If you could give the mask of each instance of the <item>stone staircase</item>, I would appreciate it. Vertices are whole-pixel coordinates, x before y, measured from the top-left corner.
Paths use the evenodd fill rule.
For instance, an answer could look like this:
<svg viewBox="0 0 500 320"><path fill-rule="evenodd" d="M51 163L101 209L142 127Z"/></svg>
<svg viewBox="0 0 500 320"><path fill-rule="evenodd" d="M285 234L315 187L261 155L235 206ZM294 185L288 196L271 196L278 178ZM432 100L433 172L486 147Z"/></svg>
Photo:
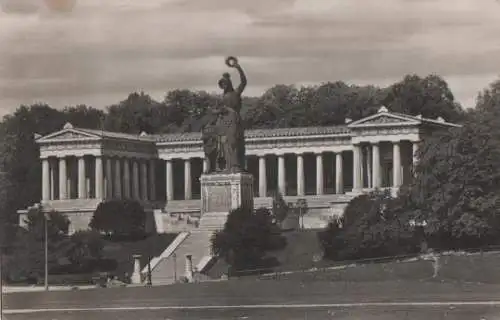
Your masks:
<svg viewBox="0 0 500 320"><path fill-rule="evenodd" d="M194 231L186 232L179 234L178 238L169 246L157 261L152 261L152 281L153 285L166 285L174 283L185 275L186 261L186 254L192 255L193 267L199 272L203 272L206 265L210 263L211 259L211 253L210 248L211 244L210 239L214 231L206 230L196 230ZM145 270L142 271L144 276Z"/></svg>
<svg viewBox="0 0 500 320"><path fill-rule="evenodd" d="M218 230L223 229L224 225L227 220L229 213L223 212L209 212L211 213L206 213L201 217L199 226L200 230L204 230L213 232L214 231Z"/></svg>

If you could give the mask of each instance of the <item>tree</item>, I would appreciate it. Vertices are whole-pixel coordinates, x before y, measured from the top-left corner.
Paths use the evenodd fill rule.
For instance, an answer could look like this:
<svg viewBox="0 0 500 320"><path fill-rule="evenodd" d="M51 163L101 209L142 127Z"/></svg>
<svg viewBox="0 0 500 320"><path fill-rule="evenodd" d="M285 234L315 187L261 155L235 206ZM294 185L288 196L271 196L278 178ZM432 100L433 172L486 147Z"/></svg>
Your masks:
<svg viewBox="0 0 500 320"><path fill-rule="evenodd" d="M212 250L213 254L224 259L230 265L233 272L241 270L258 268L261 265L266 252L272 248L272 236L274 228L269 210L261 208L254 211L250 208L239 208L231 211L225 224L223 229L215 233L211 240Z"/></svg>
<svg viewBox="0 0 500 320"><path fill-rule="evenodd" d="M27 229L17 228L14 241L11 242L9 253L6 258L5 268L6 278L13 281L32 279L28 281L34 281L43 276L45 265L44 247L45 245L45 214L40 210L35 208L29 211L26 219ZM58 265L60 260L65 257L64 249L64 242L67 238L67 234L69 223L68 219L63 215L56 212L50 212L47 227L48 262L49 270Z"/></svg>
<svg viewBox="0 0 500 320"><path fill-rule="evenodd" d="M25 221L28 231L33 238L37 241L43 242L45 239L45 225L47 222L47 232L49 241L58 241L64 238L68 233L70 222L68 218L64 215L54 211L45 214L39 208L34 208L29 210Z"/></svg>
<svg viewBox="0 0 500 320"><path fill-rule="evenodd" d="M418 75L407 75L403 80L392 85L386 89L386 96L383 102L391 111L412 115L421 115L427 118L435 119L440 116L450 122L460 122L463 118L464 113L460 105L454 99L454 97L446 81L439 76L433 74L421 79Z"/></svg>
<svg viewBox="0 0 500 320"><path fill-rule="evenodd" d="M111 200L109 201L101 202L96 209L89 225L92 230L103 232L109 236L116 237L123 237L130 238L141 237L145 235L146 215L144 209L139 202L132 200Z"/></svg>
<svg viewBox="0 0 500 320"><path fill-rule="evenodd" d="M500 93L493 90L485 90L478 100L479 104L476 112L470 113L462 128L451 129L434 134L426 139L420 149L420 159L416 170L417 176L411 188L411 199L414 204L415 218L426 222L425 231L431 246L446 248L460 248L490 244L499 240L500 232L500 220L498 214L500 203L500 173L496 169L500 164L500 117Z"/></svg>
<svg viewBox="0 0 500 320"><path fill-rule="evenodd" d="M164 125L160 122L164 119L159 117L162 106L148 95L143 92L135 92L130 94L126 99L116 104L112 105L107 108L107 112L104 123L104 128L109 131L113 131L134 134L138 134L143 131L147 133L154 133L158 132L161 125Z"/></svg>

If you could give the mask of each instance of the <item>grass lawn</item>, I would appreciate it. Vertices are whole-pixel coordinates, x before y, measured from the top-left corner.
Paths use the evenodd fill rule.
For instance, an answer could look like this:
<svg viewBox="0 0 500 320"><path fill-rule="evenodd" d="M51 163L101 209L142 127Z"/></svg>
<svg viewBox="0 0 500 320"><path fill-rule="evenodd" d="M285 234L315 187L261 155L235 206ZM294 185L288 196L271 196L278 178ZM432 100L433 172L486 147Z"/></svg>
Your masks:
<svg viewBox="0 0 500 320"><path fill-rule="evenodd" d="M341 262L324 260L320 259L322 251L317 236L317 230L299 230L283 232L283 236L287 239L287 246L281 250L269 252L267 256L276 258L280 263L264 272L285 272L292 271L293 273L279 275L280 279L286 280L313 281L377 282L382 281L406 280L415 281L432 279L433 273L433 262L428 260L420 260L404 262L367 263L357 264L356 266L333 270L328 269L337 266L348 265L352 262ZM500 274L498 270L500 263L500 252L477 253L444 255L440 259L440 269L437 280L500 284ZM227 270L227 265L222 261L218 261L210 271L209 275L217 278ZM317 267L317 271L300 272L299 270L307 270ZM242 273L241 277L257 277L246 273Z"/></svg>
<svg viewBox="0 0 500 320"><path fill-rule="evenodd" d="M369 320L436 320L451 319L455 320L488 319L498 319L500 315L499 307L479 306L468 306L446 307L425 307L417 308L397 307L365 308L325 308L303 309L288 308L278 309L224 310L181 310L169 311L163 310L121 311L99 312L95 311L79 312L66 312L62 314L43 313L11 315L6 319L41 320L63 319L80 320L95 319L93 320L134 320L139 319L158 320L173 319L196 320L202 319L209 320L243 319L252 320L285 319L290 320L329 320L333 319L344 320L358 319Z"/></svg>
<svg viewBox="0 0 500 320"><path fill-rule="evenodd" d="M434 280L432 277L434 272L432 261L419 259L412 261L393 262L381 263L370 263L348 266L341 269L333 269L329 267L315 271L295 272L287 274L281 274L277 275L279 279L283 280L314 281L336 281L359 282L404 281L420 281L425 280L440 281L467 282L491 284L500 284L500 276L498 272L498 267L500 264L500 252L487 252L483 253L464 254L454 253L447 255L441 256L438 275Z"/></svg>
<svg viewBox="0 0 500 320"><path fill-rule="evenodd" d="M116 268L112 270L106 269L106 272L118 277L122 281L128 282L128 278L132 275L133 271L134 263L133 255L140 254L141 267L145 266L149 260L148 257L152 257L159 256L175 238L177 234L159 234L152 235L144 239L136 241L117 241L105 240L102 256L105 260L116 260ZM49 282L53 285L84 285L93 284L99 272L95 271L94 273L74 274L70 273L66 274L49 274ZM43 278L38 279L39 284L43 283Z"/></svg>
<svg viewBox="0 0 500 320"><path fill-rule="evenodd" d="M143 240L135 241L106 241L103 251L103 257L107 259L114 259L117 263L117 269L112 273L120 277L127 273L130 277L132 275L134 262L133 255L140 254L141 256L141 267L145 266L148 262L148 257L152 257L159 256L175 238L178 234L158 234L156 235L152 235Z"/></svg>

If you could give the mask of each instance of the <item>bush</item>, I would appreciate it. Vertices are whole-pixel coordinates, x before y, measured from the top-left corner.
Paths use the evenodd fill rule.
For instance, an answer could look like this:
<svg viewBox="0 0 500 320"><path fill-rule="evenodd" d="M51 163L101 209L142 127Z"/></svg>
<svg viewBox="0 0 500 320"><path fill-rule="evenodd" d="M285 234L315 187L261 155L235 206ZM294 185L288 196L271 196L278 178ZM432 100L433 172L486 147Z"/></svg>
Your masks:
<svg viewBox="0 0 500 320"><path fill-rule="evenodd" d="M370 194L362 195L352 200L346 208L343 216L330 223L326 229L318 234L326 258L334 260L348 260L363 259L397 255L412 253L418 251L419 238L414 228L410 224L407 216L401 211L404 206L399 199L394 199L387 193L374 192Z"/></svg>
<svg viewBox="0 0 500 320"><path fill-rule="evenodd" d="M145 236L146 215L143 208L139 202L131 200L112 200L100 203L95 212L89 225L92 230L103 232L107 235L112 237L127 238L136 238Z"/></svg>
<svg viewBox="0 0 500 320"><path fill-rule="evenodd" d="M79 231L75 233L67 240L68 244L65 250L65 255L73 266L80 268L85 268L88 264L92 263L96 260L101 259L101 254L104 247L104 242L98 232L89 230L90 231Z"/></svg>
<svg viewBox="0 0 500 320"><path fill-rule="evenodd" d="M248 208L239 208L231 211L225 224L223 229L215 233L211 240L212 244L212 250L215 255L224 259L231 267L231 273L246 269L252 269L260 267L264 261L265 253L273 249L273 238L277 231L277 227L273 224L271 215L268 209L262 208L255 210Z"/></svg>

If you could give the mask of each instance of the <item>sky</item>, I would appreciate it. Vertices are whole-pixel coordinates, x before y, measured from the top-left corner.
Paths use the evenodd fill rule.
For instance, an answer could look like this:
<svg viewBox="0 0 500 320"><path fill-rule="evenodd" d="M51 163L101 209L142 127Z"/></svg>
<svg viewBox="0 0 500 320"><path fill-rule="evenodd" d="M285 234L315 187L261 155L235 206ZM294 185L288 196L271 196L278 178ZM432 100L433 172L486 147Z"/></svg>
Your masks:
<svg viewBox="0 0 500 320"><path fill-rule="evenodd" d="M215 92L221 73L228 70L223 61L226 55L237 55L250 81L244 94L252 96L258 95L275 84L313 84L340 80L353 84L371 84L385 86L402 79L408 72L423 76L435 72L447 80L458 101L465 107L473 107L477 93L500 76L500 0L233 0L0 0L0 116L10 113L21 104L44 102L58 108L70 105L85 104L101 108L125 99L132 91L144 91L160 101L169 90L183 88Z"/></svg>

